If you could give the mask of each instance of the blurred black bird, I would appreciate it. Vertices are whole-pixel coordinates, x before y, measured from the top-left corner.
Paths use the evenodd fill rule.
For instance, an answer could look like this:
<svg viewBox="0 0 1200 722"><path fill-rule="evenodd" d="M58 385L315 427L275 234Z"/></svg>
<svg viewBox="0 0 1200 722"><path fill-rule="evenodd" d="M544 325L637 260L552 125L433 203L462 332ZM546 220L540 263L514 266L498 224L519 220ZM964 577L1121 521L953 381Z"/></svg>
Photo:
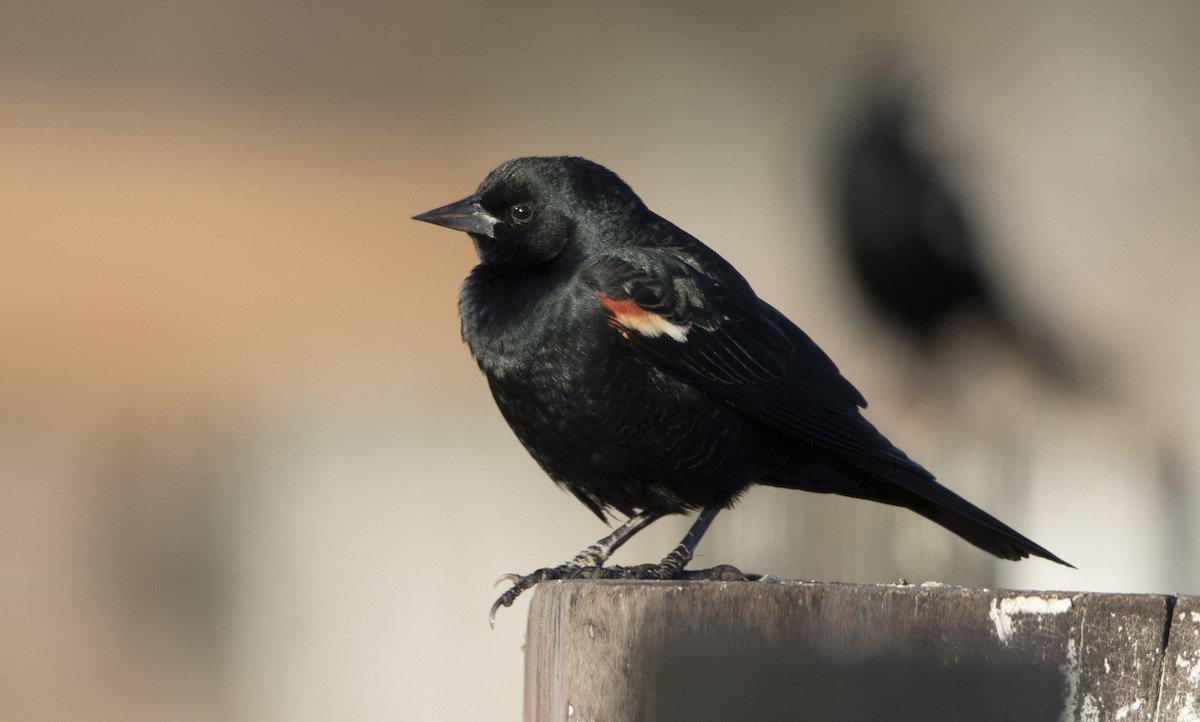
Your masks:
<svg viewBox="0 0 1200 722"><path fill-rule="evenodd" d="M602 519L613 510L631 518L613 532L563 565L506 577L514 584L493 606L492 613L541 580L581 576L678 578L713 517L753 484L839 494L910 508L997 557L1014 560L1033 555L1064 564L1059 558L938 483L930 473L889 442L858 410L867 403L829 358L801 329L756 295L740 273L707 246L648 209L629 186L608 169L578 157L529 157L508 161L493 171L470 197L414 218L470 234L480 260L461 288L462 335L486 377L500 410L522 443L552 479L570 491ZM700 509L700 515L682 542L662 562L625 569L601 566L615 549L660 516Z"/></svg>
<svg viewBox="0 0 1200 722"><path fill-rule="evenodd" d="M1070 385L1075 382L1073 370L1060 349L1028 320L1017 318L998 295L980 250L979 236L965 210L962 192L952 187L931 156L914 141L914 99L900 87L880 82L865 102L858 121L853 122L836 161L836 209L845 255L867 300L881 316L905 332L924 352L930 352L943 329L960 314L973 315L1028 358L1050 379Z"/></svg>
<svg viewBox="0 0 1200 722"><path fill-rule="evenodd" d="M849 138L842 159L840 209L849 259L865 293L876 309L926 344L944 320L969 300L978 303L985 314L995 310L993 295L980 267L974 236L958 198L909 140L909 106L894 92L870 99L865 119Z"/></svg>

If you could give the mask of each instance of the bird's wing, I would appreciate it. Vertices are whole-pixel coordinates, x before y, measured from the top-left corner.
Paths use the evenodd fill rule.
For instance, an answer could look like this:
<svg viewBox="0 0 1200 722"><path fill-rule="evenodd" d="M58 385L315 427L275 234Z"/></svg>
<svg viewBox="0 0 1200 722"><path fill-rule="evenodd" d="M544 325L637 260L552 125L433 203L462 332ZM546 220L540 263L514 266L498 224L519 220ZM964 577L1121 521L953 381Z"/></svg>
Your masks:
<svg viewBox="0 0 1200 722"><path fill-rule="evenodd" d="M861 394L842 376L834 363L804 332L774 308L757 298L742 277L720 257L707 249L695 250L632 248L591 257L584 277L607 314L608 324L645 361L666 374L701 389L757 421L780 431L843 452L908 461L857 410L867 405Z"/></svg>

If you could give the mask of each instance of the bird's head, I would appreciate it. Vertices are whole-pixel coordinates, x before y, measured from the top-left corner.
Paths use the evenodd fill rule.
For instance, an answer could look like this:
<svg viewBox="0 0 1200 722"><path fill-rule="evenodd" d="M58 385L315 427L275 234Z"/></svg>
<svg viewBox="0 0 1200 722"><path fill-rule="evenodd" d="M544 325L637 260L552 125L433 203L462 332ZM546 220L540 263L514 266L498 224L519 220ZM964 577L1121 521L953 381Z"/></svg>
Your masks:
<svg viewBox="0 0 1200 722"><path fill-rule="evenodd" d="M622 221L646 210L641 201L617 175L600 165L578 157L523 157L503 163L485 178L474 194L460 201L417 215L414 219L465 232L472 236L482 264L514 266L536 266L551 262L568 253L585 255L595 250L592 245L612 242L622 234L609 232L618 229Z"/></svg>

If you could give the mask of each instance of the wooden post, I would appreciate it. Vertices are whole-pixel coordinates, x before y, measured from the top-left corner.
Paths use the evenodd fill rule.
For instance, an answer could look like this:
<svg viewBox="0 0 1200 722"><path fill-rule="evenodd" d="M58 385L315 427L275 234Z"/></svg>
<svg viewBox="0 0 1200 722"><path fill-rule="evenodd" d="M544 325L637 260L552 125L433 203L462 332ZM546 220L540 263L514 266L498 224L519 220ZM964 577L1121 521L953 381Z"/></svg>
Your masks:
<svg viewBox="0 0 1200 722"><path fill-rule="evenodd" d="M539 584L530 608L526 663L525 722L653 722L725 720L972 720L1136 720L1182 722L1200 720L1200 597L982 590L957 588L788 582L647 582L581 580Z"/></svg>

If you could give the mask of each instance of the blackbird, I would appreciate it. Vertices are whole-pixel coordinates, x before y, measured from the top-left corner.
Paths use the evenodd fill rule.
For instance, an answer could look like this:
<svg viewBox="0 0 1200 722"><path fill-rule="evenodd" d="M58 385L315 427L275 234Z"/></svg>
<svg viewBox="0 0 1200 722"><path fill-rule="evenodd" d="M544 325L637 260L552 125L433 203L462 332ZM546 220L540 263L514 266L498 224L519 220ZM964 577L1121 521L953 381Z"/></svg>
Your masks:
<svg viewBox="0 0 1200 722"><path fill-rule="evenodd" d="M965 306L976 305L981 315L998 320L1002 316L977 249L978 241L956 189L946 182L930 159L923 156L909 139L910 112L908 103L892 92L871 100L865 122L858 124L841 157L838 214L844 237L844 249L858 281L875 308L927 348L947 321Z"/></svg>
<svg viewBox="0 0 1200 722"><path fill-rule="evenodd" d="M492 614L541 580L578 577L679 578L714 516L754 484L849 496L909 508L997 557L1015 560L1033 555L1065 565L1061 559L937 482L932 474L899 450L859 413L867 401L805 332L754 293L747 281L717 253L654 212L613 171L578 157L525 157L505 162L486 177L472 196L413 218L468 233L481 260L464 282L460 297L462 336L486 377L500 411L527 450L553 480L567 489L603 520L614 510L629 520L563 565L503 577L513 584L493 605ZM627 568L602 566L618 546L661 516L701 510L683 541L660 562Z"/></svg>
<svg viewBox="0 0 1200 722"><path fill-rule="evenodd" d="M845 142L833 176L839 182L835 217L841 231L838 245L871 306L915 343L916 347L932 358L945 331L960 328L956 321L969 317L992 331L994 337L1026 357L1043 377L1067 388L1077 388L1088 379L1058 340L1059 334L1049 333L1035 319L1016 312L998 286L979 232L968 210L966 189L943 173L933 154L925 152L913 138L916 99L904 94L902 89L881 87L872 94Z"/></svg>

